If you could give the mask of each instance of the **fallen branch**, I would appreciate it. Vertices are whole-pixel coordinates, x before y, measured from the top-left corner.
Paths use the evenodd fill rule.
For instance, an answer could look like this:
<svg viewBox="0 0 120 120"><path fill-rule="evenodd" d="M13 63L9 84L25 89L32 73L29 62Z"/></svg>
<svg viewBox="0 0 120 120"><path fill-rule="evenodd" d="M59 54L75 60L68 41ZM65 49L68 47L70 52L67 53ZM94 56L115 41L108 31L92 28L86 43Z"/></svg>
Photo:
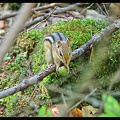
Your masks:
<svg viewBox="0 0 120 120"><path fill-rule="evenodd" d="M0 20L2 20L12 17L16 16L18 13L19 12L12 12L14 13L5 14L7 15L2 15L0 16Z"/></svg>
<svg viewBox="0 0 120 120"><path fill-rule="evenodd" d="M45 20L52 14L58 14L69 10L73 10L76 9L77 6L81 4L82 3L78 3L71 5L67 7L62 8L58 8L54 11L55 10L50 11L52 12L45 15L40 17L41 18L36 20L25 24L24 28L26 29L35 24L38 22L41 22L44 18ZM21 31L22 31L22 30L21 29Z"/></svg>
<svg viewBox="0 0 120 120"><path fill-rule="evenodd" d="M44 12L43 16L42 13L41 14L42 16L41 16L38 18L30 22L26 23L25 24L21 29L20 31L21 33L24 29L25 30L34 25L37 26L39 24L41 24L38 22L42 22L49 18L50 16L56 14L64 12L69 10L76 9L76 8L78 5L82 5L84 3L77 3L66 7L57 9L54 11L54 10L49 13L45 14ZM9 17L9 16L13 17L13 16L18 14L18 12L14 12L16 13L12 13L2 16L0 16L0 20L3 19L5 19ZM6 40L2 39L0 42L0 45L2 45L2 43ZM63 3L58 3L59 5ZM52 6L51 4L50 6ZM36 25L34 24L38 24ZM57 3L56 4L57 6Z"/></svg>
<svg viewBox="0 0 120 120"><path fill-rule="evenodd" d="M35 20L31 22L26 23L23 28L23 29L20 30L22 31L24 31L22 30L27 29L33 25L37 23L42 21L43 20L47 18L47 15L43 16L42 16Z"/></svg>
<svg viewBox="0 0 120 120"><path fill-rule="evenodd" d="M56 14L62 13L69 10L74 10L78 9L76 10L80 9L81 12L81 9L82 8L78 7L78 5L82 5L84 3L77 3L63 8L57 8L55 11L53 10L50 12L42 15L41 13L41 16L33 21L26 23L22 28L20 32L27 29L33 25L35 25L37 23L41 22L43 20L44 22L44 18L46 21L47 18L51 16L52 13L53 15ZM1 20L5 19L9 17L13 17L19 13L17 12L13 13L12 13L2 16L0 16L0 20ZM53 3L51 4L46 6L42 6L41 9L54 6L56 5L60 5L64 3Z"/></svg>
<svg viewBox="0 0 120 120"><path fill-rule="evenodd" d="M35 11L42 10L48 8L53 8L58 4L56 3L51 3L53 4L49 4L39 7L34 8L31 10Z"/></svg>
<svg viewBox="0 0 120 120"><path fill-rule="evenodd" d="M15 93L23 90L34 84L35 84L43 80L43 78L44 78L50 74L55 71L55 66L54 64L51 68L47 68L41 72L36 75L31 77L32 78L25 79L19 84L11 88L4 90L0 92L0 98L3 98L7 96L11 95ZM120 28L120 20L118 20L116 21L112 24L106 27L105 29L101 30L101 32L94 36L86 43L79 48L72 52L72 56L73 55L71 60L72 60L80 56L85 52L90 49L92 45L98 41L102 40L104 36L105 37L107 35L109 35Z"/></svg>
<svg viewBox="0 0 120 120"><path fill-rule="evenodd" d="M45 6L37 7L32 9L33 11L37 11L49 8L54 8L56 6L60 6L65 7L71 4L67 3L50 3L52 4L43 5Z"/></svg>
<svg viewBox="0 0 120 120"><path fill-rule="evenodd" d="M66 12L66 11L71 10L81 11L82 9L79 7L77 6L82 4L84 3L77 3L72 5L62 8L55 9L57 10L53 13L56 14Z"/></svg>
<svg viewBox="0 0 120 120"><path fill-rule="evenodd" d="M101 6L97 3L96 4L97 6L106 17L108 15L102 10Z"/></svg>
<svg viewBox="0 0 120 120"><path fill-rule="evenodd" d="M53 11L42 21L31 28L27 30L30 30L36 27L40 24L48 19L53 13L56 9L58 7L55 7ZM28 25L27 27L29 27Z"/></svg>
<svg viewBox="0 0 120 120"><path fill-rule="evenodd" d="M80 9L81 12L81 8L76 6L84 4L82 3L77 3L63 8L59 8L53 13L56 14L61 13L69 10L73 10ZM55 6L64 4L66 3L53 3L45 6L39 7L32 9L33 13L35 10L40 10L48 8L55 7ZM18 13L19 12L12 12L14 13L10 13L5 15L0 16L0 20L2 20L12 17L16 16Z"/></svg>

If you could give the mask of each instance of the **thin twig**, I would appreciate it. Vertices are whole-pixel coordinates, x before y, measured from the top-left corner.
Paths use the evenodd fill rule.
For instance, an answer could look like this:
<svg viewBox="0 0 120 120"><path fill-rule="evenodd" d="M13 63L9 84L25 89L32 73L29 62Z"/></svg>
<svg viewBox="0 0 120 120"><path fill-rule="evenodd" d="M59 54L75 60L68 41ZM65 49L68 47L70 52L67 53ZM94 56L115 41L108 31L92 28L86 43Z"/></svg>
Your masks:
<svg viewBox="0 0 120 120"><path fill-rule="evenodd" d="M34 11L43 10L44 9L53 7L57 5L59 3L52 3L44 6L38 7L31 9Z"/></svg>
<svg viewBox="0 0 120 120"><path fill-rule="evenodd" d="M39 7L41 3L38 3L36 8L38 8Z"/></svg>
<svg viewBox="0 0 120 120"><path fill-rule="evenodd" d="M65 12L69 10L78 10L76 9L81 10L81 8L77 6L83 4L81 3L75 3L75 4L62 8L55 9L57 10L53 13L56 14Z"/></svg>
<svg viewBox="0 0 120 120"><path fill-rule="evenodd" d="M64 104L67 109L67 106L64 95L62 92L61 96Z"/></svg>
<svg viewBox="0 0 120 120"><path fill-rule="evenodd" d="M102 9L98 3L96 3L96 4L101 11L106 17L107 15Z"/></svg>
<svg viewBox="0 0 120 120"><path fill-rule="evenodd" d="M109 81L111 81L108 88L108 93L110 93L110 91L113 87L113 85L119 81L120 81L120 68L114 75L112 79Z"/></svg>
<svg viewBox="0 0 120 120"><path fill-rule="evenodd" d="M103 4L105 3L102 3L105 10L107 14L108 17L109 15L109 14L107 10L105 5Z"/></svg>
<svg viewBox="0 0 120 120"><path fill-rule="evenodd" d="M50 8L56 5L60 6L58 5L64 6L68 6L70 4L66 3L54 3L44 6L33 8L32 11L36 13L36 11L41 10L48 8ZM12 17L16 16L18 14L18 10L17 12L15 12L3 15L0 16L0 20L2 20Z"/></svg>
<svg viewBox="0 0 120 120"><path fill-rule="evenodd" d="M41 23L45 21L52 15L55 10L56 10L57 6L56 6L52 12L43 20L39 23L38 23L32 27L26 30L28 31L36 27L41 24Z"/></svg>
<svg viewBox="0 0 120 120"><path fill-rule="evenodd" d="M68 108L70 109L66 111L68 112L66 112L61 116L63 116L68 113L74 108L76 107L81 103L90 97L97 89L96 87L95 89L94 89L90 92L91 93L86 96L81 100L74 105L70 108Z"/></svg>
<svg viewBox="0 0 120 120"><path fill-rule="evenodd" d="M55 17L66 18L65 16L61 15L56 15L52 14L51 16Z"/></svg>
<svg viewBox="0 0 120 120"><path fill-rule="evenodd" d="M94 3L92 3L92 4L81 11L80 14L81 14L86 10L90 8Z"/></svg>
<svg viewBox="0 0 120 120"><path fill-rule="evenodd" d="M3 15L0 16L0 20L2 20L12 17L16 16L18 13L19 12L15 12L11 13Z"/></svg>
<svg viewBox="0 0 120 120"><path fill-rule="evenodd" d="M63 6L61 7L69 6L71 4L69 3L50 3L52 4L43 5L45 6L38 7L31 9L35 12L36 11L42 10L48 8L52 8L56 6Z"/></svg>

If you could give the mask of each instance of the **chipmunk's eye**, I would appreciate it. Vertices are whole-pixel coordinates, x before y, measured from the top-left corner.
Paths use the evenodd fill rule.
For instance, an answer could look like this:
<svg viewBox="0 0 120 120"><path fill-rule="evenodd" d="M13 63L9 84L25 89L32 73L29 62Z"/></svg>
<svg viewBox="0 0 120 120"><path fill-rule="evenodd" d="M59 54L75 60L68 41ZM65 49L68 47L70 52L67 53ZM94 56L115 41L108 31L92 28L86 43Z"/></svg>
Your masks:
<svg viewBox="0 0 120 120"><path fill-rule="evenodd" d="M62 58L63 55L61 51L59 51L59 56L61 56Z"/></svg>

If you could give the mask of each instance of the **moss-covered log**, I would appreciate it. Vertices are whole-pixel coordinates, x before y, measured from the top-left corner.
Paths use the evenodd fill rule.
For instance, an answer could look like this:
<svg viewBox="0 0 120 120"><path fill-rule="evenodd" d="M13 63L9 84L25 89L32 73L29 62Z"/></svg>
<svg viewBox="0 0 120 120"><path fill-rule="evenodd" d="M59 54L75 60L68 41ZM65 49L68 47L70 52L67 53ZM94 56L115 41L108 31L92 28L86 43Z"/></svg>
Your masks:
<svg viewBox="0 0 120 120"><path fill-rule="evenodd" d="M19 84L15 86L0 92L0 98L4 98L5 97L13 94L20 91L25 89L32 85L37 83L38 82L42 81L43 79L44 78L50 74L55 71L55 66L54 64L51 68L47 68L41 72L36 75L31 77L32 78L26 79L25 79ZM106 27L105 29L101 30L101 32L94 36L86 43L82 46L74 51L73 51L72 55L73 54L72 60L80 56L85 52L90 49L92 45L98 41L102 40L104 36L108 35L117 30L120 28L120 20L118 20L116 21L112 24Z"/></svg>

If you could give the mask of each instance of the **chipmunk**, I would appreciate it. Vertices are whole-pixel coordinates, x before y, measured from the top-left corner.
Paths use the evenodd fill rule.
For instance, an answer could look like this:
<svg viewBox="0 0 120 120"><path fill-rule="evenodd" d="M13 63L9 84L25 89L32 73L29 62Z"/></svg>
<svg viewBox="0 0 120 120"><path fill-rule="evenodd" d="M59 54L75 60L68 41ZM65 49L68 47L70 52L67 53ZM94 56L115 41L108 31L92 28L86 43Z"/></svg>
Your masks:
<svg viewBox="0 0 120 120"><path fill-rule="evenodd" d="M55 32L44 38L44 46L45 58L47 65L47 67L49 67L53 64L57 65L56 66L56 70L57 72L60 66L61 61L67 68L68 74L69 72L69 63L71 59L72 55L72 51L70 45L70 43L67 37L63 34L59 32Z"/></svg>

